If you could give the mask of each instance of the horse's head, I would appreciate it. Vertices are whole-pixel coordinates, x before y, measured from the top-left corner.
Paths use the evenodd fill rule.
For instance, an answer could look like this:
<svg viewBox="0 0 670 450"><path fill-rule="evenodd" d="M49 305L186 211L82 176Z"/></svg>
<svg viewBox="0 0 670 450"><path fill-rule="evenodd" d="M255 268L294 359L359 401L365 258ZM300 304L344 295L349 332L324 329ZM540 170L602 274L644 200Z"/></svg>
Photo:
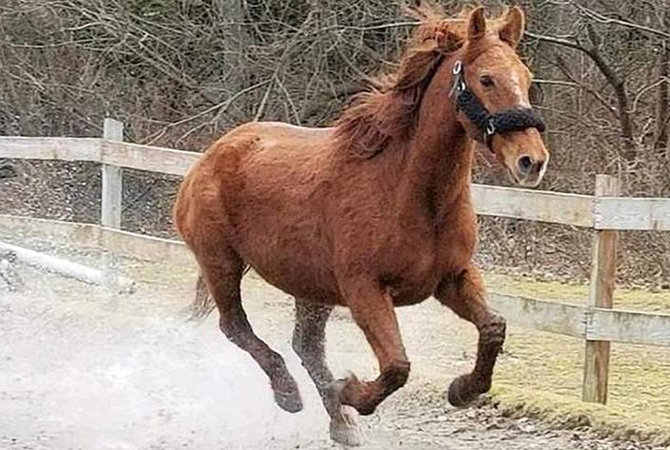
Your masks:
<svg viewBox="0 0 670 450"><path fill-rule="evenodd" d="M451 25L445 30L440 47L449 51L436 74L440 91L444 92L446 85L450 90L450 98L458 112L457 119L470 137L486 145L506 168L517 183L524 186L537 186L545 172L549 155L540 135L544 128L544 124L531 108L528 96L531 83L531 74L515 51L523 34L525 20L523 12L519 7L514 7L499 19L487 21L484 17L484 8L478 7L462 17L457 26Z"/></svg>
<svg viewBox="0 0 670 450"><path fill-rule="evenodd" d="M524 31L525 19L522 9L514 7L499 18L486 21L482 7L462 12L457 18L448 18L435 2L423 0L413 7L408 7L408 12L420 20L420 24L414 31L396 72L378 80L378 88L358 95L357 102L346 110L337 123L336 138L342 147L360 157L369 158L381 152L393 139L406 140L421 119L428 129L435 130L448 122L454 126L454 110L445 108L445 99L457 110L456 121L472 139L485 143L507 169L516 182L525 186L537 186L542 179L549 156L540 134L545 124L531 109L528 96L531 83L531 73L515 52Z"/></svg>
<svg viewBox="0 0 670 450"><path fill-rule="evenodd" d="M470 136L480 142L485 143L507 169L517 183L524 186L537 186L543 177L549 156L540 134L544 129L544 124L531 109L529 101L529 91L531 84L531 74L515 51L524 31L525 17L520 7L514 7L502 18L488 23L484 16L484 9L480 7L471 11L467 17L467 24L462 37L462 44L449 60L452 68L452 98L459 110L458 119Z"/></svg>

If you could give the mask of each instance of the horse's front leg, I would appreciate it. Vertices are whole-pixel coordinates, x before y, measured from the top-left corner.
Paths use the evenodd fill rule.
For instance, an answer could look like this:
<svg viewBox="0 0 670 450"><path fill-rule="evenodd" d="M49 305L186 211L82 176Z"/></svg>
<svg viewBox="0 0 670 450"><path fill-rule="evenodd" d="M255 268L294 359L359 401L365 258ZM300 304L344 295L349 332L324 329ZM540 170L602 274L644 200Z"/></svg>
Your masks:
<svg viewBox="0 0 670 450"><path fill-rule="evenodd" d="M380 373L374 381L360 381L353 375L345 379L336 381L331 385L331 396L341 404L353 406L362 416L372 414L377 406L387 397L405 384L409 376L410 366L401 337L392 299L377 282L367 280L363 281L348 281L341 285L342 293L356 323L363 331L378 360Z"/></svg>
<svg viewBox="0 0 670 450"><path fill-rule="evenodd" d="M486 303L483 281L478 270L471 266L456 276L448 277L442 280L436 291L435 296L441 303L449 307L460 317L474 324L479 332L478 351L474 370L470 373L462 375L453 380L449 388L448 397L449 402L455 406L463 406L473 401L481 394L490 390L493 371L497 356L502 348L505 339L506 323L504 318L490 310Z"/></svg>

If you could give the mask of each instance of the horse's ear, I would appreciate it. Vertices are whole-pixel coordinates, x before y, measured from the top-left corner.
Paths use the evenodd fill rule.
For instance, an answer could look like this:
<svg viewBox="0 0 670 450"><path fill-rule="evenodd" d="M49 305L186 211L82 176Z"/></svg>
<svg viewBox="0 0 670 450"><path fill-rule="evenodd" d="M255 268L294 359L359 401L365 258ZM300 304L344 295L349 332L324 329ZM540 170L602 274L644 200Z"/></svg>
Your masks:
<svg viewBox="0 0 670 450"><path fill-rule="evenodd" d="M514 6L507 14L504 24L499 31L499 36L501 40L509 44L514 50L517 47L523 35L525 28L525 16L523 11L519 6Z"/></svg>
<svg viewBox="0 0 670 450"><path fill-rule="evenodd" d="M486 33L486 22L484 14L484 8L480 6L471 11L468 20L468 28L467 37L469 41L472 41L480 39L484 37Z"/></svg>

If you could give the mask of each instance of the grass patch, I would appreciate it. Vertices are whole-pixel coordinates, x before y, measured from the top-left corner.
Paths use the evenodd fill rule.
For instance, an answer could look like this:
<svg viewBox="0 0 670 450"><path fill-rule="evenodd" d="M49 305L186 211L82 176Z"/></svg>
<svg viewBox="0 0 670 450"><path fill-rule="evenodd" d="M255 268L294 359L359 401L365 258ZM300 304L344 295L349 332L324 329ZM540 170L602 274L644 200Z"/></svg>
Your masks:
<svg viewBox="0 0 670 450"><path fill-rule="evenodd" d="M603 435L610 438L628 440L632 439L658 446L670 445L670 430L668 422L652 414L639 411L632 411L621 407L605 406L586 403L559 395L545 392L532 392L500 384L495 386L491 393L490 400L504 415L511 417L533 417L560 428L575 429L583 427L589 427Z"/></svg>
<svg viewBox="0 0 670 450"><path fill-rule="evenodd" d="M529 277L516 277L494 273L486 273L485 278L488 289L516 295L521 295L548 301L552 300L580 304L585 304L587 300L589 287L583 284L570 284L554 282L537 281ZM614 308L641 311L645 312L670 313L670 290L663 290L656 293L641 289L616 289L614 295Z"/></svg>
<svg viewBox="0 0 670 450"><path fill-rule="evenodd" d="M514 327L510 327L504 353L497 368L492 399L505 412L511 415L531 415L562 427L590 426L606 435L621 438L635 438L659 445L670 445L670 349L666 348L613 343L611 351L608 406L588 404L581 401L584 354L584 341L568 337ZM588 293L588 286L535 281L525 278L517 278L496 274L488 274L486 278L489 289L534 298L574 303L585 303ZM666 313L670 312L670 292L651 293L643 290L621 289L615 294L615 308Z"/></svg>

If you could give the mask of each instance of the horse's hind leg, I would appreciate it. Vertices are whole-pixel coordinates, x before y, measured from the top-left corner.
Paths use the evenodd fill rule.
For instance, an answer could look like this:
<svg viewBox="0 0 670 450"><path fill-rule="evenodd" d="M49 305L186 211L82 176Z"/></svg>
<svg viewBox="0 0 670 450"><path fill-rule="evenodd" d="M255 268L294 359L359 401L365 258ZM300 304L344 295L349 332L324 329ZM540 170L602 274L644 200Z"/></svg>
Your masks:
<svg viewBox="0 0 670 450"><path fill-rule="evenodd" d="M453 380L449 388L448 397L449 402L455 406L463 406L473 401L478 395L488 391L491 385L493 371L497 356L502 348L505 337L506 324L504 319L490 310L486 304L482 279L477 269L470 267L462 273L452 278L443 280L438 287L435 296L441 303L449 307L460 317L473 323L479 332L478 351L474 370L470 373L462 375Z"/></svg>
<svg viewBox="0 0 670 450"><path fill-rule="evenodd" d="M274 393L276 403L283 409L289 412L299 412L302 408L302 401L295 381L288 371L282 357L271 348L255 334L242 307L240 291L240 284L244 268L244 264L240 257L231 250L227 249L223 250L219 248L216 255L209 255L205 258L198 258L204 278L210 293L214 299L220 314L220 329L229 340L250 354L268 376Z"/></svg>
<svg viewBox="0 0 670 450"><path fill-rule="evenodd" d="M326 409L331 419L330 428L330 436L335 441L350 446L360 445L362 440L359 430L354 421L353 411L348 411L349 407L342 406L329 395L328 387L335 380L325 361L325 331L327 321L334 307L330 305L315 304L301 299L296 299L296 320L292 343L294 349L315 385Z"/></svg>

